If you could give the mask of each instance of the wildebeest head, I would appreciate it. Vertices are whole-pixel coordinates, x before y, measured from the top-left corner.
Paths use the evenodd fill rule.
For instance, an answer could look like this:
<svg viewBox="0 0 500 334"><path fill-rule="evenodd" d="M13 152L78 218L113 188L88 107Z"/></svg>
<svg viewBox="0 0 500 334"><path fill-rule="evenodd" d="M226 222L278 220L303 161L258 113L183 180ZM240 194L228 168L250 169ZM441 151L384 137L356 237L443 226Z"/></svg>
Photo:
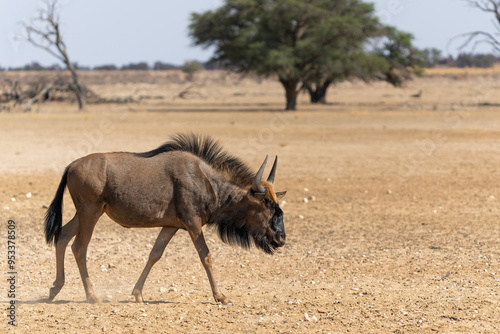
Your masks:
<svg viewBox="0 0 500 334"><path fill-rule="evenodd" d="M218 231L221 238L224 242L236 243L245 248L250 247L251 243L269 254L273 254L277 248L284 246L286 237L283 219L283 212L279 206L279 201L287 192L275 192L273 184L276 172L277 162L277 156L275 160L269 176L266 181L261 180L267 161L267 156L262 165L256 174L251 187L246 194L237 205L231 207L231 214L226 216L218 221Z"/></svg>
<svg viewBox="0 0 500 334"><path fill-rule="evenodd" d="M286 236L283 218L283 212L279 206L279 201L287 192L275 192L273 185L276 172L278 158L276 157L270 173L266 181L262 181L262 176L267 160L267 156L256 175L249 195L254 198L258 207L255 217L251 217L248 226L261 236L254 236L254 240L258 246L268 253L273 253L276 248L284 246L286 240Z"/></svg>

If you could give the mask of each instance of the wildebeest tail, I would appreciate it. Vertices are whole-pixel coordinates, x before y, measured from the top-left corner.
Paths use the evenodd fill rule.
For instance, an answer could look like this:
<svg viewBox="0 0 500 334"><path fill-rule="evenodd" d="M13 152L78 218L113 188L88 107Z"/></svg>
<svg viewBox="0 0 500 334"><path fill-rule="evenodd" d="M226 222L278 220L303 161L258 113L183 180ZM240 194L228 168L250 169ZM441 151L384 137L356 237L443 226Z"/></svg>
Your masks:
<svg viewBox="0 0 500 334"><path fill-rule="evenodd" d="M46 213L45 220L45 236L47 244L50 245L57 242L62 229L62 216L63 196L64 192L67 182L67 177L69 165L64 172L55 196L48 209Z"/></svg>

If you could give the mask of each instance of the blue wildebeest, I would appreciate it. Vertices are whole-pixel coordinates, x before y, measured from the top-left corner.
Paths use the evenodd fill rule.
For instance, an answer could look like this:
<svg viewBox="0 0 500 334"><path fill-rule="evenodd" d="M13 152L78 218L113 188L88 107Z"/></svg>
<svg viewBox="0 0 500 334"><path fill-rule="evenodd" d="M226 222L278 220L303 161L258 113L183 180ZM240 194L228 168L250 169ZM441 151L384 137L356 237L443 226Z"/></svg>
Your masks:
<svg viewBox="0 0 500 334"><path fill-rule="evenodd" d="M45 220L45 237L49 245L55 242L57 275L48 300L53 300L65 283L64 264L65 250L70 240L76 236L72 248L89 302L99 302L90 282L86 262L87 248L97 221L103 213L122 226L129 228L136 227L158 227L162 228L152 249L147 263L132 292L137 302L143 302L142 291L146 278L152 267L161 257L165 248L178 229L186 230L192 239L208 277L215 300L223 304L231 304L230 300L219 290L212 271L211 256L203 236L202 225L214 226L223 242L239 245L248 249L252 244L270 254L285 244L286 237L282 213L278 201L286 192L275 192L273 185L277 164L277 156L266 182L261 180L266 163L267 157L257 173L253 173L243 162L225 152L217 142L208 137L202 137L192 134L178 134L170 141L154 150L143 153L128 153L124 152L92 154L72 162L65 170L53 201L48 209ZM62 199L67 185L77 213L66 225L62 227Z"/></svg>

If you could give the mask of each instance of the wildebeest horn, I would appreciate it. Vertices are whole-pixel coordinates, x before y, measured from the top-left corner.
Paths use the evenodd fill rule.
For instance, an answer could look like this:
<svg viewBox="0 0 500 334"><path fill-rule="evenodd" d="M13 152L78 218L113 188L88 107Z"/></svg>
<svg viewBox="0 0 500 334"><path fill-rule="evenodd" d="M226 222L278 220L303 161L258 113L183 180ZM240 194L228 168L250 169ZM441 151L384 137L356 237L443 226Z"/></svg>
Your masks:
<svg viewBox="0 0 500 334"><path fill-rule="evenodd" d="M274 180L277 166L278 156L276 156L275 160L272 167L271 171L267 179L267 182L272 183L270 184L274 183Z"/></svg>
<svg viewBox="0 0 500 334"><path fill-rule="evenodd" d="M255 177L252 185L252 189L254 192L263 193L266 191L264 187L261 184L262 177L267 161L268 157L266 154L266 157L263 163L257 173Z"/></svg>

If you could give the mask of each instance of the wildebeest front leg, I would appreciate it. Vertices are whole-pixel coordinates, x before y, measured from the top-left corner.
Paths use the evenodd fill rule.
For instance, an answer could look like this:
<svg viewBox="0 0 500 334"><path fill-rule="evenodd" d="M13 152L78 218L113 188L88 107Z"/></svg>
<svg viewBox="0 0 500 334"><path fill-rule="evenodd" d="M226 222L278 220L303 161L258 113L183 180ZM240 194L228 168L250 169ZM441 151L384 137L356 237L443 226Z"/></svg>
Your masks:
<svg viewBox="0 0 500 334"><path fill-rule="evenodd" d="M214 277L211 262L211 255L209 250L206 244L201 227L197 228L193 228L189 230L189 233L195 246L198 253L201 261L206 271L211 287L215 301L221 303L225 305L232 305L231 301L225 296L221 292L218 287Z"/></svg>
<svg viewBox="0 0 500 334"><path fill-rule="evenodd" d="M153 266L161 257L167 245L178 229L178 228L163 227L160 232L150 253L148 261L142 273L134 287L132 294L135 298L136 302L141 303L145 302L144 301L142 296L142 292L145 281L150 271Z"/></svg>

